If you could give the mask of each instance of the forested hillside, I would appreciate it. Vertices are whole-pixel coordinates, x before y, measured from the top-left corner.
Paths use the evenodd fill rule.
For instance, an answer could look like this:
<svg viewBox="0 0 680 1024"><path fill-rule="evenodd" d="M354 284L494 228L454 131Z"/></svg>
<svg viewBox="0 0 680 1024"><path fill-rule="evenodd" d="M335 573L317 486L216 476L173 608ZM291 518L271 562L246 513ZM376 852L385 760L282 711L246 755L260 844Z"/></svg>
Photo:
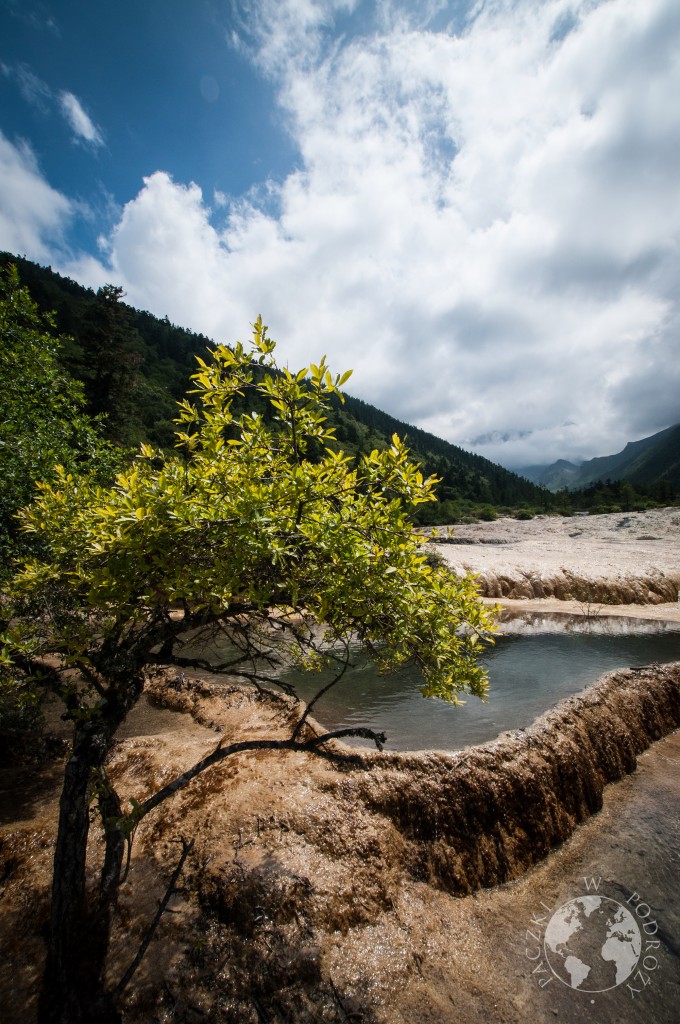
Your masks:
<svg viewBox="0 0 680 1024"><path fill-rule="evenodd" d="M187 391L190 375L196 370L196 358L211 344L210 339L128 306L119 290L108 287L97 294L68 278L8 253L0 253L0 266L16 264L20 278L41 310L54 313L57 332L73 339L60 349L59 357L66 370L84 384L88 412L94 414L107 413L109 435L116 442L135 445L144 439L161 446L173 444L175 404Z"/></svg>
<svg viewBox="0 0 680 1024"><path fill-rule="evenodd" d="M562 460L549 466L528 467L520 472L528 479L553 491L565 486L571 490L588 487L594 483L607 480L626 480L633 484L647 486L664 485L672 491L680 488L680 423L646 438L628 443L623 450L613 455L593 458L578 465Z"/></svg>
<svg viewBox="0 0 680 1024"><path fill-rule="evenodd" d="M50 270L6 252L0 255L0 265L16 264L21 279L42 311L54 311L56 331L71 338L60 350L59 357L65 369L84 385L87 412L106 416L105 433L115 443L131 446L145 440L162 447L173 444L177 402L190 386L190 375L196 370L196 361L212 340L127 305L120 290L108 285L96 293ZM438 506L423 506L420 522L447 522L480 508L530 506L539 509L552 507L554 499L547 491L488 461L395 418L358 399L347 396L345 403L334 402L334 423L338 446L352 456L387 447L394 432L404 437L426 474L440 477Z"/></svg>
<svg viewBox="0 0 680 1024"><path fill-rule="evenodd" d="M347 395L344 406L338 406L336 432L342 447L349 452L358 434L360 451L383 446L394 432L406 439L413 454L422 464L425 471L440 478L438 489L440 506L421 509L420 516L423 521L434 516L438 522L449 521L463 513L465 502L478 506L507 507L516 508L527 504L539 508L549 508L555 503L546 491L482 457L468 452L423 430L403 422L356 398Z"/></svg>

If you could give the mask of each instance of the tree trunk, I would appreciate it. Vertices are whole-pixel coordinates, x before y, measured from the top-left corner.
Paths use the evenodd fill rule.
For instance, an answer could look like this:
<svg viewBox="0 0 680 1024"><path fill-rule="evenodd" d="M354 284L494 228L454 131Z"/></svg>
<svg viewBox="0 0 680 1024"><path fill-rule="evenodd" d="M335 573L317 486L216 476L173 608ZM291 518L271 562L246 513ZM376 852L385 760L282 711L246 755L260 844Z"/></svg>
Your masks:
<svg viewBox="0 0 680 1024"><path fill-rule="evenodd" d="M38 1012L38 1024L118 1024L121 1018L104 986L104 975L109 944L112 913L116 902L124 845L122 832L106 819L120 816L120 802L102 769L115 732L143 691L144 681L139 664L128 664L127 671L101 673L110 681L105 695L97 708L92 708L82 717L76 717L72 754L65 768L54 860L50 927L47 956ZM105 788L100 794L99 806L104 820L106 851L99 885L89 902L86 886L87 846L90 823L91 786L99 776Z"/></svg>
<svg viewBox="0 0 680 1024"><path fill-rule="evenodd" d="M92 1014L101 993L101 978L104 966L101 957L102 941L93 941L96 936L97 924L88 913L86 889L86 861L90 816L89 811L92 771L101 766L108 749L108 731L101 721L76 723L73 753L66 765L60 808L58 831L55 850L49 944L39 1008L39 1024L82 1024L96 1019ZM108 928L108 918L100 923Z"/></svg>

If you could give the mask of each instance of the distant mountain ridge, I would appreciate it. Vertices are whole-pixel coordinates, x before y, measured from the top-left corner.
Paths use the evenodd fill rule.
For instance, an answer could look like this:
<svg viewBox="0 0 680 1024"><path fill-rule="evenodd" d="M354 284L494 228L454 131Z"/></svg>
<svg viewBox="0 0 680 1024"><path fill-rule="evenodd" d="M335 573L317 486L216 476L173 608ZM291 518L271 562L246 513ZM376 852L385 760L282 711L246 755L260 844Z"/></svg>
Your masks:
<svg viewBox="0 0 680 1024"><path fill-rule="evenodd" d="M548 466L532 466L519 469L518 473L539 486L544 486L554 492L564 488L575 490L586 487L596 482L610 480L627 480L634 484L652 486L665 482L676 490L680 488L680 423L645 438L627 444L623 450L610 456L598 457L583 462L580 466L565 460L560 460Z"/></svg>

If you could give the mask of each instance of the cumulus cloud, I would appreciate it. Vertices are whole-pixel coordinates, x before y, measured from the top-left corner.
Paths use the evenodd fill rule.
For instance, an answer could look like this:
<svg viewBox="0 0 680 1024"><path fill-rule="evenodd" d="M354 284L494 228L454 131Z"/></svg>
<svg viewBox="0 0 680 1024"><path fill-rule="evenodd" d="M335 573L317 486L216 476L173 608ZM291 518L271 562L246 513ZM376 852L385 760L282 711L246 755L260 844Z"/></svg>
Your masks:
<svg viewBox="0 0 680 1024"><path fill-rule="evenodd" d="M73 203L46 183L41 173L34 155L27 143L21 142L15 145L0 132L0 227L0 249L26 256L37 261L47 262L62 240L64 231L74 213Z"/></svg>
<svg viewBox="0 0 680 1024"><path fill-rule="evenodd" d="M196 185L176 182L163 172L150 174L109 237L107 258L81 265L83 274L121 281L133 302L226 341L244 336L249 322L261 311L291 366L326 352L337 369L355 367L351 391L405 419L510 466L603 454L680 420L677 287L680 246L680 109L673 98L680 94L680 9L675 0L508 0L476 4L465 22L453 18L455 4L378 4L379 22L353 33L348 29L361 11L353 0L248 0L239 41L275 81L279 103L300 153L299 167L280 184L264 183L265 203L257 192L224 206L221 196L211 207Z"/></svg>
<svg viewBox="0 0 680 1024"><path fill-rule="evenodd" d="M62 91L59 96L60 110L70 126L73 133L78 140L96 147L103 145L104 141L102 133L84 109L81 103L73 93L66 91Z"/></svg>

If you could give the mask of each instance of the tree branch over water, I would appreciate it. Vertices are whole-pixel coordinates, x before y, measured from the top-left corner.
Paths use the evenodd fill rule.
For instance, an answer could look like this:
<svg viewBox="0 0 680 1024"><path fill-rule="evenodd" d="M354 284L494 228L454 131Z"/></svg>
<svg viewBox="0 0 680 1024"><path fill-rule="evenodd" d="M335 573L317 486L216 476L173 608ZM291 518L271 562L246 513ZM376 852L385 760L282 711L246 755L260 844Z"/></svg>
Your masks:
<svg viewBox="0 0 680 1024"><path fill-rule="evenodd" d="M344 677L352 642L372 652L383 672L416 661L430 694L452 700L462 689L483 696L486 676L476 661L476 637L494 629L491 617L477 598L474 581L428 565L412 523L413 509L434 500L435 479L425 478L396 433L388 447L354 460L332 448L327 414L349 374L332 375L324 360L294 373L277 365L266 327L258 317L251 346L217 346L193 377L194 388L179 406L175 453L146 447L105 486L95 475L57 466L20 517L25 534L34 540L41 555L24 565L0 595L0 619L5 625L0 656L3 692L45 685L62 694L73 729L73 752L66 765L55 849L49 941L39 1014L40 1024L110 1024L120 1019L116 990L106 989L107 956L123 851L122 842L151 811L219 761L248 752L283 751L340 757L332 741L360 737L382 749L384 734L369 729L345 728L307 737L304 732L317 701ZM279 674L285 666L317 667L335 663L339 669L296 720L289 737L225 743L120 817L118 797L103 771L117 731L142 694L147 668L163 658L180 667L195 667L246 680L274 697L272 686L294 696L294 687ZM93 904L87 885L93 779L100 784L106 878ZM234 650L215 661L187 646L220 633ZM235 413L234 401L246 393L271 413ZM39 664L53 665L41 683L31 670Z"/></svg>

